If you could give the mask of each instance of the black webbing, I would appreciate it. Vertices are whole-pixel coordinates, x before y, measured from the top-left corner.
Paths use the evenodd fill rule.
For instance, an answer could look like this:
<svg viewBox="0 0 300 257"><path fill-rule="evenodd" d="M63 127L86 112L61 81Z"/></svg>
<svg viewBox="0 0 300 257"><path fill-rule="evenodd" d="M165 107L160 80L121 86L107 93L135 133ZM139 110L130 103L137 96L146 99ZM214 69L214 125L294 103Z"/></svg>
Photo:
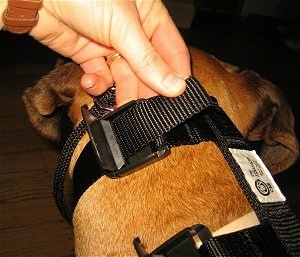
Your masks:
<svg viewBox="0 0 300 257"><path fill-rule="evenodd" d="M64 188L65 176L68 171L72 156L75 149L82 136L86 133L86 129L85 122L81 121L79 125L76 128L71 134L65 144L60 156L54 178L53 192L57 207L63 217L67 222L72 223L72 214L66 203L64 192Z"/></svg>
<svg viewBox="0 0 300 257"><path fill-rule="evenodd" d="M250 150L245 140L227 116L207 94L200 84L192 77L187 80L187 89L181 96L174 98L168 98L160 96L155 97L148 100L142 100L132 107L112 120L111 125L116 136L123 155L125 159L153 141L164 143L163 141L168 139L171 145L180 145L180 140L175 133L169 132L183 122L183 129L189 134L185 137L190 139L192 144L199 140L203 139L203 135L197 131L202 129L203 121L197 124L197 120L189 124L195 114L199 114L203 115L207 128L212 131L213 136L209 138L217 144L231 168L237 180L240 185L262 224L269 223L275 231L277 236L290 255L297 256L300 251L300 227L299 222L289 208L284 202L260 203L257 197L251 189L243 174L241 168L232 155L228 148L233 148ZM68 166L72 156L68 151L73 152L74 144L85 132L84 124L80 124L79 129L79 134L76 133L68 140L59 162L58 171L55 177L55 193L58 207L65 218L71 223L71 214L66 206L64 202L63 187L64 174L61 170L68 170ZM216 240L216 247L221 243ZM213 244L213 239L209 242Z"/></svg>
<svg viewBox="0 0 300 257"><path fill-rule="evenodd" d="M200 247L199 252L201 257L285 257L289 256L286 251L286 250L278 239L272 227L267 223L263 223L263 224L239 231L232 233L211 238L205 241Z"/></svg>
<svg viewBox="0 0 300 257"><path fill-rule="evenodd" d="M113 120L111 125L117 137L119 145L125 158L127 158L162 135L194 115L202 111L211 106L210 98L200 84L192 77L186 80L188 89L181 95L175 98L169 98L161 96L154 97L147 100L140 101L126 112Z"/></svg>
<svg viewBox="0 0 300 257"><path fill-rule="evenodd" d="M267 222L271 224L280 240L290 254L294 254L300 252L299 246L300 223L290 209L284 202L268 203L260 203L257 197L246 180L240 166L233 157L228 148L234 148L250 150L250 148L235 126L222 109L218 107L204 91L200 84L195 79L191 78L187 80L188 90L182 97L176 98L155 97L147 101L141 101L127 112L119 116L112 121L112 126L122 150L123 155L127 158L138 150L147 145L152 141L168 132L173 128L184 122L188 122L191 117L200 112L203 116L216 138L214 141L217 144L232 170L237 180L258 217L261 223ZM217 120L218 128L213 122ZM212 106L214 111L208 111ZM276 211L271 210L276 206Z"/></svg>
<svg viewBox="0 0 300 257"><path fill-rule="evenodd" d="M217 117L223 116L222 120L228 124L232 123L231 121L221 108L216 108L216 111L211 113L210 115L205 115L204 118L211 128L212 128L217 139L215 142L218 146L229 165L243 191L261 223L269 223L272 227L283 245L291 256L299 256L300 252L300 224L297 218L288 205L284 202L279 202L261 203L251 189L245 178L240 166L236 162L229 150L229 148L234 146L237 141L234 137L225 137L221 131L225 128L221 126L217 127L215 122ZM239 141L241 149L247 149L247 145L242 136ZM245 142L244 146L240 144L243 140ZM236 127L232 124L233 129Z"/></svg>
<svg viewBox="0 0 300 257"><path fill-rule="evenodd" d="M187 119L211 106L211 99L199 83L192 77L186 79L187 85L187 90L181 96L174 98L168 98L161 96L154 97L147 100L141 100L126 112L116 118L112 122L112 126L116 135L124 157L127 158L134 153L150 142L159 137ZM83 120L74 130L66 142L59 159L58 164L54 178L54 195L56 204L62 215L70 224L72 220L72 214L66 203L64 195L64 180L70 164L73 153L78 143L87 130ZM99 101L103 105L108 107L115 105L114 88L110 88L105 94L101 95ZM96 117L101 118L105 113L95 106L89 111Z"/></svg>
<svg viewBox="0 0 300 257"><path fill-rule="evenodd" d="M71 224L72 222L72 213L69 207L67 206L64 193L64 185L66 173L68 172L70 163L73 156L73 153L78 143L86 132L87 128L85 122L82 120L76 127L71 134L67 140L64 146L60 156L54 178L53 190L56 203L58 209L65 220ZM115 88L111 88L100 97L100 101L107 107L115 105ZM94 106L90 110L91 114L92 114L96 117L101 117L107 113L107 111L100 109Z"/></svg>

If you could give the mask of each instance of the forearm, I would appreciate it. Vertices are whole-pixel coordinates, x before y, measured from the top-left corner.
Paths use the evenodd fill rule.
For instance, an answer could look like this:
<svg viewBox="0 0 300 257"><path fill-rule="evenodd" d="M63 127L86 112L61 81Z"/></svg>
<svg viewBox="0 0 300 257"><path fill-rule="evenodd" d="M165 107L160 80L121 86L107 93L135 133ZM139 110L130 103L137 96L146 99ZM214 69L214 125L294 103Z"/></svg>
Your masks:
<svg viewBox="0 0 300 257"><path fill-rule="evenodd" d="M0 30L2 30L4 26L3 19L3 14L7 6L7 0L1 0L0 3Z"/></svg>

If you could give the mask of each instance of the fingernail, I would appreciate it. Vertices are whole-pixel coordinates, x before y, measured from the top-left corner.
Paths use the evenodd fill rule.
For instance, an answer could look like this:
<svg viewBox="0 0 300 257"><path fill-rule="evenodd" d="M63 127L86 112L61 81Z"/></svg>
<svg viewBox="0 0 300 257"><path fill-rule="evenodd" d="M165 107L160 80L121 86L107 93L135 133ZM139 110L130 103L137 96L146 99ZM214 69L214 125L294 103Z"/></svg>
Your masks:
<svg viewBox="0 0 300 257"><path fill-rule="evenodd" d="M180 95L184 91L186 87L186 83L184 79L182 77L175 73L169 73L164 79L162 83L162 85L164 89L167 96L175 97L176 96Z"/></svg>
<svg viewBox="0 0 300 257"><path fill-rule="evenodd" d="M96 81L94 80L89 80L84 82L86 83L83 85L82 85L85 90L91 89L95 87L96 85Z"/></svg>

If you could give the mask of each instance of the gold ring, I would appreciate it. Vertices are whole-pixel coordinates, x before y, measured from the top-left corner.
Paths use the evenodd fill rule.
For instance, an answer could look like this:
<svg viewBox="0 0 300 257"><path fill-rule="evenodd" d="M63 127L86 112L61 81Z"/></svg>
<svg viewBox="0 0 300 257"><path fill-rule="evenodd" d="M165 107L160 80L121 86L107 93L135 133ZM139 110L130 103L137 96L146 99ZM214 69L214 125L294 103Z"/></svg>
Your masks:
<svg viewBox="0 0 300 257"><path fill-rule="evenodd" d="M109 68L111 66L112 62L116 60L117 59L121 58L122 56L117 52L113 52L115 53L109 54L106 58L106 62Z"/></svg>

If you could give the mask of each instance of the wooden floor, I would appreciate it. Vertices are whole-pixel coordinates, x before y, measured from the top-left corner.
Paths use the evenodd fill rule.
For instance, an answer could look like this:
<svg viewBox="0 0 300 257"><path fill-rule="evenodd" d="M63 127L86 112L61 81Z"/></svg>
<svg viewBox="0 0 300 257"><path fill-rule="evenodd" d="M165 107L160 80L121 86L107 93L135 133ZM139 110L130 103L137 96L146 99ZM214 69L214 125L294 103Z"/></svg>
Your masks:
<svg viewBox="0 0 300 257"><path fill-rule="evenodd" d="M51 69L56 57L52 52L25 36L12 36L0 31L0 56L1 60L0 79L0 257L6 257L51 256L55 257L74 256L73 236L71 227L63 220L57 210L53 199L52 186L53 175L57 163L58 153L54 146L44 140L33 130L28 121L21 100L21 96L25 88L31 85L44 74ZM183 31L184 36L189 43L215 54L218 57L236 64L255 69L272 81L282 85L293 105L295 112L298 131L299 136L299 102L300 98L299 89L299 71L300 63L294 53L277 48L273 43L269 46L264 39L254 36L241 38L240 34L234 36L222 35L218 33L200 34L188 31ZM281 188L298 215L300 214L300 200L299 161L293 168L276 178Z"/></svg>
<svg viewBox="0 0 300 257"><path fill-rule="evenodd" d="M1 62L5 60L6 66L1 68L0 96L0 200L0 257L55 256L74 256L73 236L71 227L61 217L56 208L53 198L52 181L58 158L58 152L53 145L42 139L32 128L26 116L21 99L25 87L32 85L40 76L49 70L52 65L49 61L42 63L37 62L37 57L23 56L25 60L20 56L19 60L12 55L13 61L2 57L6 53L2 52ZM11 47L17 46L16 52L23 53L22 47L30 49L26 43L19 46L12 41L0 40L2 42L9 43ZM45 52L33 51L33 53L43 55Z"/></svg>

